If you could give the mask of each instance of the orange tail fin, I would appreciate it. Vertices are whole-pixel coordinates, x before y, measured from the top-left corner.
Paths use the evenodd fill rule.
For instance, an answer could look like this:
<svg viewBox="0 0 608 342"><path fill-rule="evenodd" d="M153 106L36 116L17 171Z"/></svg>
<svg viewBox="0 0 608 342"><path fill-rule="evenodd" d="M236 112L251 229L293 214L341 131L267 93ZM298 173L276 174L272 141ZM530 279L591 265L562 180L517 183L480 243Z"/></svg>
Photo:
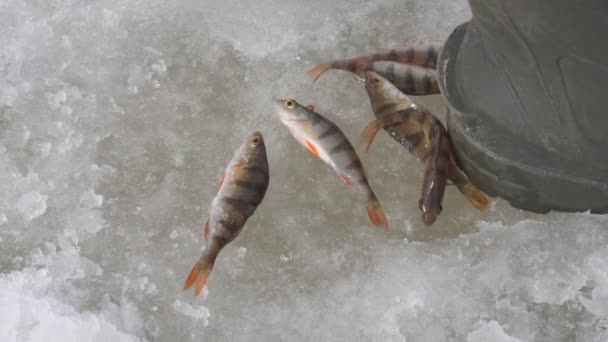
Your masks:
<svg viewBox="0 0 608 342"><path fill-rule="evenodd" d="M382 227L386 230L388 230L388 222L383 209L378 201L371 201L366 204L367 213L369 218L373 225L378 227Z"/></svg>
<svg viewBox="0 0 608 342"><path fill-rule="evenodd" d="M328 70L333 68L333 64L331 63L324 63L326 64L321 64L314 67L310 69L306 72L309 76L313 77L313 83L318 80L318 78Z"/></svg>
<svg viewBox="0 0 608 342"><path fill-rule="evenodd" d="M374 120L362 131L361 136L362 141L366 143L366 152L369 152L369 150L374 139L379 130L383 127L383 122L380 120Z"/></svg>
<svg viewBox="0 0 608 342"><path fill-rule="evenodd" d="M195 296L199 295L206 283L211 271L213 267L213 264L206 262L203 258L195 264L187 278L184 285L184 290L189 289L193 284L195 287Z"/></svg>
<svg viewBox="0 0 608 342"><path fill-rule="evenodd" d="M489 203L489 199L487 195L470 183L457 187L460 191L474 207L481 211L485 210Z"/></svg>

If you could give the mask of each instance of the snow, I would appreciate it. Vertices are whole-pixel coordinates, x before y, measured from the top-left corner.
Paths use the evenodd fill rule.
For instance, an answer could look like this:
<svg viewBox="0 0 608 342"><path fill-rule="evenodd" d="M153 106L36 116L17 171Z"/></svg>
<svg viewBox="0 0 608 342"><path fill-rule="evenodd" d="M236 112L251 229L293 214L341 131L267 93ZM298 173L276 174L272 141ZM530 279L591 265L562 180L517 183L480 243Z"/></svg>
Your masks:
<svg viewBox="0 0 608 342"><path fill-rule="evenodd" d="M521 340L512 337L507 335L504 331L502 327L495 321L491 321L484 324L477 330L468 335L467 342L485 342L489 341L498 342L521 342Z"/></svg>
<svg viewBox="0 0 608 342"><path fill-rule="evenodd" d="M30 221L45 213L47 207L46 204L48 197L49 196L43 195L36 191L24 193L16 200L16 208L26 220Z"/></svg>
<svg viewBox="0 0 608 342"><path fill-rule="evenodd" d="M318 109L339 124L358 149L357 135L373 116L362 84L345 72L329 72L313 85L303 71L317 63L374 51L403 41L441 41L470 15L465 0L297 1L264 0L259 2L225 1L35 1L5 0L0 7L0 179L0 341L263 341L274 340L433 341L608 341L608 216L585 213L536 215L514 209L497 199L486 213L477 212L451 187L447 192L442 215L433 227L422 226L417 204L423 166L387 136L380 133L370 154L360 154L391 223L390 231L373 230L355 193L293 141L272 111L271 98L293 97ZM184 279L201 253L203 225L220 176L236 148L254 129L263 131L268 151L271 182L266 198L238 238L222 251L201 297L182 290ZM442 117L445 109L439 96L418 99Z"/></svg>

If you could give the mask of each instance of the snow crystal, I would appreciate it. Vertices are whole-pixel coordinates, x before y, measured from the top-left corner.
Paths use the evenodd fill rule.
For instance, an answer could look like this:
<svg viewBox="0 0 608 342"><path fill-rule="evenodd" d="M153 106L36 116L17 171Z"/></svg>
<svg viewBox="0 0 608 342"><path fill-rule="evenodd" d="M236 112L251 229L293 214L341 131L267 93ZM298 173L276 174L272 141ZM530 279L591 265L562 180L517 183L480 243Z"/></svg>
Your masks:
<svg viewBox="0 0 608 342"><path fill-rule="evenodd" d="M184 302L179 300L175 300L173 304L174 310L187 316L193 318L197 320L203 320L203 325L206 326L208 325L209 311L206 307L202 306L196 308Z"/></svg>

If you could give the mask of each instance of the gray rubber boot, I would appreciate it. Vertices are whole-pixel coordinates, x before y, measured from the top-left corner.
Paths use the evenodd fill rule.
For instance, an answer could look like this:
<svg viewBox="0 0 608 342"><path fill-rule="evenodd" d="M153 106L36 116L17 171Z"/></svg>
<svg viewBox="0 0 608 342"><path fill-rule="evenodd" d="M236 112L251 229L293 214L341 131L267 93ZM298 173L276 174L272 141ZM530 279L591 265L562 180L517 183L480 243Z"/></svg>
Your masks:
<svg viewBox="0 0 608 342"><path fill-rule="evenodd" d="M438 67L440 88L448 106L448 130L457 149L458 162L476 185L490 195L504 198L516 207L536 212L559 211L577 211L608 212L608 19L608 1L532 0L469 0L474 19L457 28L449 38L439 58Z"/></svg>

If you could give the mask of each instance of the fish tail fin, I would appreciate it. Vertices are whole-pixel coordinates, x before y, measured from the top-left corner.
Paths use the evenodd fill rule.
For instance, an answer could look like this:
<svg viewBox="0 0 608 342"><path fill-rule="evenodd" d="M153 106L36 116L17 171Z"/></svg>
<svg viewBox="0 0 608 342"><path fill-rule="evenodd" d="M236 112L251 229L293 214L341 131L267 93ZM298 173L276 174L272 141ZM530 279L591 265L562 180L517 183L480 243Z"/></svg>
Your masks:
<svg viewBox="0 0 608 342"><path fill-rule="evenodd" d="M374 120L365 127L361 134L361 140L366 143L366 152L369 152L369 150L374 139L379 130L383 127L383 122L380 120Z"/></svg>
<svg viewBox="0 0 608 342"><path fill-rule="evenodd" d="M378 227L382 227L386 230L388 230L388 222L385 213L378 200L374 199L367 202L366 207L367 213L370 220L373 225Z"/></svg>
<svg viewBox="0 0 608 342"><path fill-rule="evenodd" d="M327 71L333 68L333 63L324 63L326 64L321 64L314 67L310 69L306 72L309 76L313 77L313 83L317 81L319 77Z"/></svg>
<svg viewBox="0 0 608 342"><path fill-rule="evenodd" d="M328 63L321 64L314 67L310 69L306 72L309 76L313 77L313 83L320 78L320 76L330 69L336 69L350 71L357 74L357 70L362 67L365 66L366 60L350 59L346 59L344 60L338 60Z"/></svg>
<svg viewBox="0 0 608 342"><path fill-rule="evenodd" d="M489 203L489 199L486 194L477 188L472 184L472 183L468 182L463 184L457 184L457 186L460 191L474 207L481 211L485 210Z"/></svg>
<svg viewBox="0 0 608 342"><path fill-rule="evenodd" d="M195 291L195 296L199 295L206 283L213 267L213 263L209 262L205 257L201 257L193 267L184 284L184 291L194 285Z"/></svg>

